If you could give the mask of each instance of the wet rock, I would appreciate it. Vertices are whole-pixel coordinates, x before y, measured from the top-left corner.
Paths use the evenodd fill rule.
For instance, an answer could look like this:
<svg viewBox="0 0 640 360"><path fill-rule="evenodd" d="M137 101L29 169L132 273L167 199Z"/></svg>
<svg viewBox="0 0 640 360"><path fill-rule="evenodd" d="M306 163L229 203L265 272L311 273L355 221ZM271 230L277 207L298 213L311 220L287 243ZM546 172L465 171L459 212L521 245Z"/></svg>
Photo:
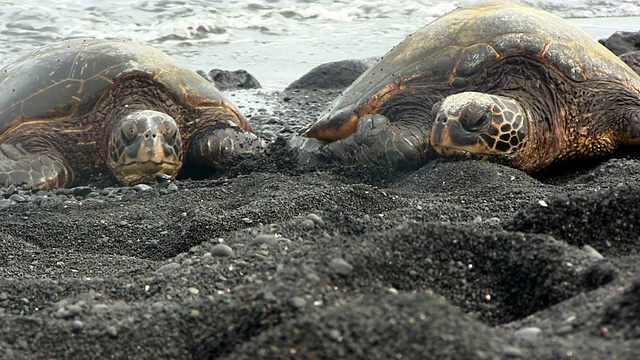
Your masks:
<svg viewBox="0 0 640 360"><path fill-rule="evenodd" d="M629 66L637 73L640 74L640 49L639 51L635 51L626 53L622 55L620 55L620 59L622 60Z"/></svg>
<svg viewBox="0 0 640 360"><path fill-rule="evenodd" d="M600 44L601 43L617 55L621 55L626 53L640 50L640 32L618 31L610 36L609 38L600 40Z"/></svg>
<svg viewBox="0 0 640 360"><path fill-rule="evenodd" d="M218 89L223 90L253 89L261 88L261 85L257 79L251 74L245 70L241 69L233 71L230 71L218 69L211 69L207 75L199 69L198 73L209 81L214 83Z"/></svg>
<svg viewBox="0 0 640 360"><path fill-rule="evenodd" d="M297 80L288 85L285 90L302 89L331 89L347 87L374 63L374 59L350 59L322 64L314 68Z"/></svg>
<svg viewBox="0 0 640 360"><path fill-rule="evenodd" d="M214 256L219 257L227 257L232 255L233 254L233 250L227 245L223 244L219 244L214 246L211 250L211 254Z"/></svg>

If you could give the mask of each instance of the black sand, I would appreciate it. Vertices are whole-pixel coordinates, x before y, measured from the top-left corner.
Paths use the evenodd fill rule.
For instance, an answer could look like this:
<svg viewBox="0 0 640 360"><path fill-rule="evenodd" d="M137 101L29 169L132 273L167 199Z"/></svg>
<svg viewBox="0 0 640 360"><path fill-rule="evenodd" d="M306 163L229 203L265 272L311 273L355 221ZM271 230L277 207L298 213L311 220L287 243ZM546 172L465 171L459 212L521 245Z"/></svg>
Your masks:
<svg viewBox="0 0 640 360"><path fill-rule="evenodd" d="M254 359L259 358L376 359L635 359L640 353L640 161L619 157L559 176L533 177L503 166L475 161L451 162L436 161L410 173L365 167L328 166L316 171L301 171L290 165L276 146L267 156L238 163L206 180L183 180L151 187L98 189L85 188L37 193L23 188L5 190L0 211L0 358L89 359L99 358L158 359ZM313 119L337 91L302 91L273 94L251 89L232 96L264 137L286 136Z"/></svg>

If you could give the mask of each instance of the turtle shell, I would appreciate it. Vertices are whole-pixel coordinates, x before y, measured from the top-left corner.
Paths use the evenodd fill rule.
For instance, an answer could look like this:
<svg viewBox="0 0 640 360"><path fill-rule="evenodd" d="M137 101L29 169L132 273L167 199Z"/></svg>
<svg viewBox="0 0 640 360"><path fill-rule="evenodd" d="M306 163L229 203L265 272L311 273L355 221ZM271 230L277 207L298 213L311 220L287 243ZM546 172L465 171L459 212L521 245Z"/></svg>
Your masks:
<svg viewBox="0 0 640 360"><path fill-rule="evenodd" d="M640 91L640 81L637 75L615 55L585 32L561 18L545 11L513 3L489 2L455 10L435 20L402 41L357 79L330 106L310 128L306 130L305 135L327 141L334 141L347 137L354 132L359 118L370 113L374 113L389 101L398 90L417 88L426 88L435 93L445 95L481 87L479 75L503 60L512 57L526 57L556 71L549 73L563 74L574 82L597 81L607 81Z"/></svg>
<svg viewBox="0 0 640 360"><path fill-rule="evenodd" d="M195 72L180 67L173 59L163 52L153 47L131 42L91 40L70 40L35 51L18 59L0 71L0 137L0 141L11 132L10 129L26 122L38 122L59 119L81 118L90 113L112 85L127 77L145 76L151 79L172 97L175 102L186 107L201 108L220 107L235 113L237 125L250 132L250 126L238 109L219 92L216 87Z"/></svg>

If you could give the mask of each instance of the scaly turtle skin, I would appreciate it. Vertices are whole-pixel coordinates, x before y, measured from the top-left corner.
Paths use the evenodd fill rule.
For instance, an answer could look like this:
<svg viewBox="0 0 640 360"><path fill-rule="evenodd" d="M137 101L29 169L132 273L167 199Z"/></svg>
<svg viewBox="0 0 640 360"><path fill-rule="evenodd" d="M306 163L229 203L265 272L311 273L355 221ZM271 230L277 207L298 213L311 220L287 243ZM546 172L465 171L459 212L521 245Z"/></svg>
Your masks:
<svg viewBox="0 0 640 360"><path fill-rule="evenodd" d="M0 185L27 183L39 188L67 187L87 180L92 176L112 172L118 180L127 185L144 182L153 182L156 174L161 173L174 177L184 167L215 167L237 155L261 150L264 144L251 132L251 127L237 108L210 83L194 72L181 67L162 51L145 45L127 42L84 40L72 40L38 50L20 58L0 72Z"/></svg>
<svg viewBox="0 0 640 360"><path fill-rule="evenodd" d="M353 83L301 137L295 137L290 143L300 164L315 163L324 156L340 159L348 163L370 163L397 167L405 165L415 166L437 156L466 155L498 162L532 173L560 160L608 154L620 146L640 144L640 77L612 53L581 30L562 19L544 11L512 3L482 3L455 10L432 22L401 42Z"/></svg>

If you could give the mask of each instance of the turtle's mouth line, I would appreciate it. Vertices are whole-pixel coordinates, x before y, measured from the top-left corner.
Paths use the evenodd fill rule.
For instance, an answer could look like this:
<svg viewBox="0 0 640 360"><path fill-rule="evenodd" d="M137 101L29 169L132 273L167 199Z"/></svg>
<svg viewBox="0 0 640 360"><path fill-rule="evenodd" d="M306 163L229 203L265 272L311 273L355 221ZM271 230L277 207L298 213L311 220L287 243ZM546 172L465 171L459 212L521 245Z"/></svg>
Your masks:
<svg viewBox="0 0 640 360"><path fill-rule="evenodd" d="M132 160L128 160L121 166L123 167L134 166L139 166L148 165L150 164L158 166L167 165L177 166L180 164L175 161L171 160L142 160L130 159Z"/></svg>
<svg viewBox="0 0 640 360"><path fill-rule="evenodd" d="M433 125L431 136L431 144L438 153L445 155L482 154L486 154L490 153L488 144L478 134L464 130L461 124L455 120L450 120L444 123L440 122Z"/></svg>

